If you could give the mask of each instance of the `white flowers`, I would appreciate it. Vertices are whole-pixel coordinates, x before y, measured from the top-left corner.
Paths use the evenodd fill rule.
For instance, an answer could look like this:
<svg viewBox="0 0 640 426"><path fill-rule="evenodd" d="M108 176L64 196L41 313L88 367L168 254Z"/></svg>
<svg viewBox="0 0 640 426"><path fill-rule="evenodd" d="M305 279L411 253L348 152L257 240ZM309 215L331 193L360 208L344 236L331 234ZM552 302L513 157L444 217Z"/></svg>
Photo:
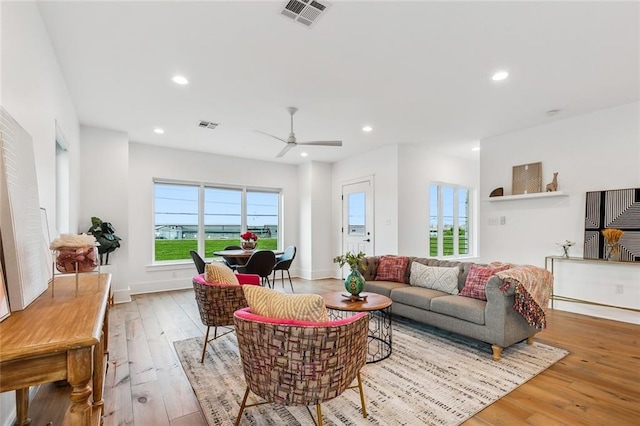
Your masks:
<svg viewBox="0 0 640 426"><path fill-rule="evenodd" d="M561 242L555 243L560 246L564 249L565 249L574 245L576 243L568 240L563 241L565 242Z"/></svg>
<svg viewBox="0 0 640 426"><path fill-rule="evenodd" d="M50 244L50 249L55 250L65 247L69 248L70 247L78 248L80 247L95 246L99 245L93 235L82 234L78 235L74 234L62 234L57 238Z"/></svg>

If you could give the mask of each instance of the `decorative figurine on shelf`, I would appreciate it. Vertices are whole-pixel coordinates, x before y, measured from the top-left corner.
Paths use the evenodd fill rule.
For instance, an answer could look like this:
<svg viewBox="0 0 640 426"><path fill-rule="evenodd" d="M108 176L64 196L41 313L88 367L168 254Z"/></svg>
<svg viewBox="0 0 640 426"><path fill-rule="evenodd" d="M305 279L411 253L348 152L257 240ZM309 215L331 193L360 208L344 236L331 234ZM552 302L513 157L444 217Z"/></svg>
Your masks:
<svg viewBox="0 0 640 426"><path fill-rule="evenodd" d="M553 192L557 191L558 186L557 182L557 178L558 172L554 172L553 174L553 178L552 182L548 183L546 186L546 192Z"/></svg>
<svg viewBox="0 0 640 426"><path fill-rule="evenodd" d="M566 240L563 242L556 243L561 247L562 247L563 252L562 257L565 258L569 258L569 248L575 244L576 243L568 240Z"/></svg>
<svg viewBox="0 0 640 426"><path fill-rule="evenodd" d="M108 222L103 222L99 217L91 217L92 226L87 233L93 235L99 244L98 249L100 265L109 265L109 254L120 247L121 238L115 235L115 229L112 224ZM104 256L106 253L106 260Z"/></svg>
<svg viewBox="0 0 640 426"><path fill-rule="evenodd" d="M499 188L495 188L490 194L489 197L496 197L503 196L504 194L504 188L502 187L497 187Z"/></svg>

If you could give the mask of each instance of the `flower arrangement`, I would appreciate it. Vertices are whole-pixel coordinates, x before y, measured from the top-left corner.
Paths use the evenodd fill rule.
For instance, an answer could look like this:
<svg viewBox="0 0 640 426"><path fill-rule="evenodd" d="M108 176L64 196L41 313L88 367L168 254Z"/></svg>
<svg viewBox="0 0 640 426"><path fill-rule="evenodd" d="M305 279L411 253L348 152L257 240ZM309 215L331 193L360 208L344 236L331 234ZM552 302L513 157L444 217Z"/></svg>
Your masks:
<svg viewBox="0 0 640 426"><path fill-rule="evenodd" d="M242 240L249 241L257 241L258 239L258 235L254 233L248 231L243 233L240 236Z"/></svg>
<svg viewBox="0 0 640 426"><path fill-rule="evenodd" d="M555 244L559 245L563 250L563 257L568 258L569 258L569 248L574 245L576 243L568 240L563 241L565 242L559 242Z"/></svg>
<svg viewBox="0 0 640 426"><path fill-rule="evenodd" d="M333 263L338 263L341 269L346 263L350 266L351 270L358 270L358 267L363 265L362 259L367 255L361 251L356 254L351 253L353 252L348 252L344 255L337 256L333 258Z"/></svg>
<svg viewBox="0 0 640 426"><path fill-rule="evenodd" d="M601 231L602 234L606 241L607 246L609 246L605 248L605 258L607 259L611 258L611 255L616 254L620 252L620 248L619 241L625 231L613 228L608 228Z"/></svg>

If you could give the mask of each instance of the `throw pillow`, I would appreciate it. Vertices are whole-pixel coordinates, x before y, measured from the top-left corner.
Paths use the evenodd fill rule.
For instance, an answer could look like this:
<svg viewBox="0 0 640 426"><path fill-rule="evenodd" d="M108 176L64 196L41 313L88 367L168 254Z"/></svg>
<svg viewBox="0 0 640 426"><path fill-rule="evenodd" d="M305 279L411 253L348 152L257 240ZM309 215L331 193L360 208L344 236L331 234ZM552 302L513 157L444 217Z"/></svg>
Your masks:
<svg viewBox="0 0 640 426"><path fill-rule="evenodd" d="M380 281L391 281L404 283L408 261L408 257L396 256L381 256L377 270L375 280Z"/></svg>
<svg viewBox="0 0 640 426"><path fill-rule="evenodd" d="M458 295L486 301L486 285L488 281L495 273L508 269L510 266L506 266L495 268L488 266L471 265L463 288Z"/></svg>
<svg viewBox="0 0 640 426"><path fill-rule="evenodd" d="M410 285L424 287L430 289L442 291L453 295L458 294L458 276L460 271L460 267L437 267L424 265L415 261L411 263L410 276Z"/></svg>
<svg viewBox="0 0 640 426"><path fill-rule="evenodd" d="M206 265L205 274L205 280L210 283L231 284L239 285L239 282L232 269L225 265L220 262L215 261Z"/></svg>
<svg viewBox="0 0 640 426"><path fill-rule="evenodd" d="M284 294L274 290L257 286L243 286L245 297L252 313L269 318L287 319L294 320L314 322L325 322L329 321L327 310L322 296L314 294Z"/></svg>

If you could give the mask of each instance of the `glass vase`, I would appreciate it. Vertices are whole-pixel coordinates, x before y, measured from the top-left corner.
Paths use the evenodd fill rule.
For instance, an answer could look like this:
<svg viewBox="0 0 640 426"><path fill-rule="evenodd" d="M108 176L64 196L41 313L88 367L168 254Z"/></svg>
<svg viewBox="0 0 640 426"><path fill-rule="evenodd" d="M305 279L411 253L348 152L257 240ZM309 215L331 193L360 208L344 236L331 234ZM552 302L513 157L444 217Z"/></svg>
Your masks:
<svg viewBox="0 0 640 426"><path fill-rule="evenodd" d="M605 246L604 256L605 260L612 261L619 261L620 259L620 247L619 243L612 244L606 243Z"/></svg>
<svg viewBox="0 0 640 426"><path fill-rule="evenodd" d="M257 246L257 241L253 240L242 240L241 242L241 246L243 250L248 251L255 250Z"/></svg>
<svg viewBox="0 0 640 426"><path fill-rule="evenodd" d="M363 291L365 283L365 279L358 269L352 269L348 276L344 280L346 290L354 297L359 297L360 293Z"/></svg>

